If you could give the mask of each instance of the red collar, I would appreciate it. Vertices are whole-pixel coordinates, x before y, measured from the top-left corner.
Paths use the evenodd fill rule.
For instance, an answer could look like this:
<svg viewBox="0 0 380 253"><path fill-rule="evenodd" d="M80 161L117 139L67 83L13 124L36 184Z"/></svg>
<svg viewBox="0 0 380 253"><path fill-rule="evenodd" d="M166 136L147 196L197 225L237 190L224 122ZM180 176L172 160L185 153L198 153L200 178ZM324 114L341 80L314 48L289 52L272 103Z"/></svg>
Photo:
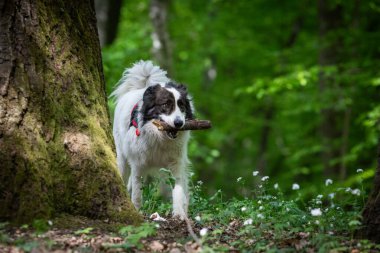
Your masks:
<svg viewBox="0 0 380 253"><path fill-rule="evenodd" d="M133 126L134 127L136 128L136 132L135 130L136 136L140 136L140 130L138 128L138 103L136 103L133 108L131 112L131 119L129 127Z"/></svg>

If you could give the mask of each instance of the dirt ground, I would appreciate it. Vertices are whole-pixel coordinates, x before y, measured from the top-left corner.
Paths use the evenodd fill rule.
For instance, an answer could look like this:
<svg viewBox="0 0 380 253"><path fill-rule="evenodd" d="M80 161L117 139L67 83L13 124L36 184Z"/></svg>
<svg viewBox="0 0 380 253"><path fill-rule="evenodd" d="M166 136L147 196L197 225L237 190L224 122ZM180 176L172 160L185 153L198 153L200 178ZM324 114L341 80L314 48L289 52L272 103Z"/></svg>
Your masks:
<svg viewBox="0 0 380 253"><path fill-rule="evenodd" d="M155 235L140 240L141 244L134 247L124 247L122 246L125 241L118 233L110 231L111 226L120 227L120 224L109 224L104 228L98 227L99 224L83 218L83 222L69 229L61 228L55 228L54 226L46 232L39 234L33 230L28 228L8 228L4 230L2 236L6 235L8 237L7 242L0 242L0 252L18 253L21 252L43 253L48 252L63 253L86 252L167 252L175 253L186 252L200 252L201 246L190 236L186 223L177 219L169 218L165 221L156 222L157 226ZM78 229L84 229L90 227L96 227L89 232L84 234L78 234ZM199 234L200 227L191 222L194 233Z"/></svg>

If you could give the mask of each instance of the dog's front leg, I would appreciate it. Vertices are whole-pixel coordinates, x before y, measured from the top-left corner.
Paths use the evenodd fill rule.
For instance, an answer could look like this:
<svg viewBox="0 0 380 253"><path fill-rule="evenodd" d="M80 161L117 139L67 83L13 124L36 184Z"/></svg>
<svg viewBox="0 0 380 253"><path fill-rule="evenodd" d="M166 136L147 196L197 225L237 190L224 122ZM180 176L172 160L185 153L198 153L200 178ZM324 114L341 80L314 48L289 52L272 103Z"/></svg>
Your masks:
<svg viewBox="0 0 380 253"><path fill-rule="evenodd" d="M173 170L173 174L175 178L175 185L173 189L172 196L173 194L173 216L179 216L179 218L183 220L183 219L187 218L188 200L188 179L184 168L179 168L175 170Z"/></svg>
<svg viewBox="0 0 380 253"><path fill-rule="evenodd" d="M139 168L135 168L132 168L130 178L128 184L128 185L131 184L131 196L132 202L137 210L141 208L142 198L142 189L141 191L142 185L142 179L141 174Z"/></svg>

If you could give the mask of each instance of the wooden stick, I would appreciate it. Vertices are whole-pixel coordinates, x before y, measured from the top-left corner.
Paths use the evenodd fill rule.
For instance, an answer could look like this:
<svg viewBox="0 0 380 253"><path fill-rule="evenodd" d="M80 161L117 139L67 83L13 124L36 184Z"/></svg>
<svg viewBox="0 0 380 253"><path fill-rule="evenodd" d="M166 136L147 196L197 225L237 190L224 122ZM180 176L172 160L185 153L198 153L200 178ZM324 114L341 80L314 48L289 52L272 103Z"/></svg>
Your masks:
<svg viewBox="0 0 380 253"><path fill-rule="evenodd" d="M153 120L152 123L161 131L176 131L195 130L203 130L208 129L212 127L211 122L207 120L187 120L182 128L176 129L178 128L173 128L173 127L169 125L165 122L158 120Z"/></svg>

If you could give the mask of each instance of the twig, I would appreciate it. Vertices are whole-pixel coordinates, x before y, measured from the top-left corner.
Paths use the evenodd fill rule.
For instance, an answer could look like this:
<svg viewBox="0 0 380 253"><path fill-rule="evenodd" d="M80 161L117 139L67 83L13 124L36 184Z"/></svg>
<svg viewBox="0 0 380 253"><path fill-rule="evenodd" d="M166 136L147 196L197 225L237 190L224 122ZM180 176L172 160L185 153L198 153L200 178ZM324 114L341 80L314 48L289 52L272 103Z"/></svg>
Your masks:
<svg viewBox="0 0 380 253"><path fill-rule="evenodd" d="M161 131L177 131L196 130L203 130L208 129L212 127L211 122L208 120L187 120L182 128L178 128L178 129L171 126L165 122L158 120L153 120L152 123Z"/></svg>
<svg viewBox="0 0 380 253"><path fill-rule="evenodd" d="M202 248L202 243L198 236L195 234L193 230L189 219L187 218L185 218L186 223L187 225L187 229L192 238L193 238L198 245Z"/></svg>

